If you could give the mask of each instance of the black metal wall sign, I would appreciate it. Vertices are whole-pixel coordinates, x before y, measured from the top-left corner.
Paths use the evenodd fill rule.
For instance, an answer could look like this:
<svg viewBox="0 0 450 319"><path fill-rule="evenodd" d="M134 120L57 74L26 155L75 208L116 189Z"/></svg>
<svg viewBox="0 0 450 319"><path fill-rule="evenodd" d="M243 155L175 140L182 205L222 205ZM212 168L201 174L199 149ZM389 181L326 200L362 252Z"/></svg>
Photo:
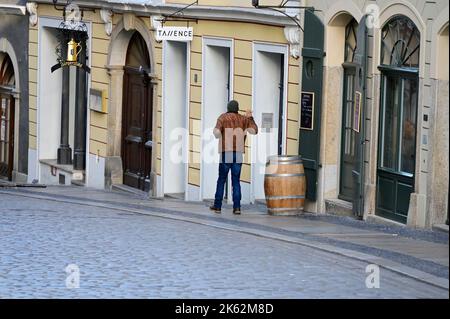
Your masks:
<svg viewBox="0 0 450 319"><path fill-rule="evenodd" d="M301 97L301 111L300 128L306 130L314 130L314 113L315 93L311 92L302 92Z"/></svg>

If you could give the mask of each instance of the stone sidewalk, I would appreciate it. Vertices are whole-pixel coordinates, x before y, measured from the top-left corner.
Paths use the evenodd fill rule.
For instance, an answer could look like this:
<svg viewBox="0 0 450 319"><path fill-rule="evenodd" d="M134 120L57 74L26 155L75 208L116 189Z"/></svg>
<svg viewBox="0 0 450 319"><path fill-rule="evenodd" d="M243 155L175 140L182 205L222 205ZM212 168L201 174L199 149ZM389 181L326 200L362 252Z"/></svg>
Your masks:
<svg viewBox="0 0 450 319"><path fill-rule="evenodd" d="M449 289L449 256L448 233L413 229L399 226L389 226L360 221L347 217L307 214L291 217L271 216L267 214L264 205L254 205L244 206L242 216L233 216L231 206L225 205L221 215L210 213L207 202L186 202L175 199L150 199L143 195L113 191L109 192L79 187L69 187L60 186L43 188L26 188L4 187L0 188L0 199L2 193L84 205L124 210L135 213L189 222L298 244L378 265L382 267L445 289Z"/></svg>

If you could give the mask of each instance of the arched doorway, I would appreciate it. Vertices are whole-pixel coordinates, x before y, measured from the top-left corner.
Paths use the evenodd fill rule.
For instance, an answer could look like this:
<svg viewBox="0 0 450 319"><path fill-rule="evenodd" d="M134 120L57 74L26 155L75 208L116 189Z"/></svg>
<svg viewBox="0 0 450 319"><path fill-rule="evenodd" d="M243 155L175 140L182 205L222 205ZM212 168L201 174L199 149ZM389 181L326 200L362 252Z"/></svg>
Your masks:
<svg viewBox="0 0 450 319"><path fill-rule="evenodd" d="M151 175L153 139L152 125L153 107L152 84L148 75L150 68L150 57L145 40L138 32L135 32L130 41L128 48L124 73L123 105L122 116L122 154L123 170L124 174L123 179L124 184L144 191L149 191L151 187Z"/></svg>
<svg viewBox="0 0 450 319"><path fill-rule="evenodd" d="M346 12L338 12L329 22L327 32L327 51L332 53L327 55L327 65L329 69L328 82L337 84L328 86L327 107L327 124L327 145L334 145L334 150L331 146L325 150L327 160L332 157L334 162L327 162L328 169L336 170L337 179L330 184L335 190L335 194L328 193L325 203L334 212L336 207L346 214L353 214L358 218L362 218L365 212L364 207L365 165L364 161L365 145L365 128L367 65L367 46L368 33L366 21L367 17L354 10L353 14ZM338 94L336 86L341 86Z"/></svg>
<svg viewBox="0 0 450 319"><path fill-rule="evenodd" d="M15 87L15 77L13 65L11 60L7 54L0 53L0 178L12 180L13 165L14 157L14 137L15 109L14 98L12 94Z"/></svg>
<svg viewBox="0 0 450 319"><path fill-rule="evenodd" d="M357 65L354 63L357 45L357 38L358 22L353 18L347 25L345 29L344 63L342 65L344 70L343 79L344 88L343 92L341 142L341 155L339 193L339 198L351 202L353 198L354 186L352 175L355 161L356 151L356 137L353 117L355 105L355 84Z"/></svg>
<svg viewBox="0 0 450 319"><path fill-rule="evenodd" d="M383 27L382 34L381 70L382 74L380 126L379 133L377 180L376 211L377 215L401 222L406 224L409 210L410 195L414 192L415 183L417 118L419 87L420 41L420 33L414 23L408 18L404 16L396 16Z"/></svg>

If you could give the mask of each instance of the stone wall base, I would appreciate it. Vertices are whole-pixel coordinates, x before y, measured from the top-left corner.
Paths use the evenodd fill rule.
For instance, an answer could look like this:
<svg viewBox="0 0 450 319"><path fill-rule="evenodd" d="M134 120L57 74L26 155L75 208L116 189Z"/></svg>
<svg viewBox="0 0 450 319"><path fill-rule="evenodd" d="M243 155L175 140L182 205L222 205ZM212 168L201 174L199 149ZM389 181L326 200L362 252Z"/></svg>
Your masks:
<svg viewBox="0 0 450 319"><path fill-rule="evenodd" d="M111 189L113 184L114 185L118 185L123 184L123 168L122 161L121 157L117 156L110 156L112 157L107 157L105 160L105 183L106 189Z"/></svg>

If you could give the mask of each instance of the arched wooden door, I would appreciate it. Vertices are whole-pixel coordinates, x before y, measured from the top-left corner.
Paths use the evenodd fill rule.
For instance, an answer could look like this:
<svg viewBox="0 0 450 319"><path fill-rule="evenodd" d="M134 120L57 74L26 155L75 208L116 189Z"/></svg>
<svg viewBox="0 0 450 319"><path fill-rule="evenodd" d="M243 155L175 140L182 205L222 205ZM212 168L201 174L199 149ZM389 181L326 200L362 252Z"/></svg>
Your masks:
<svg viewBox="0 0 450 319"><path fill-rule="evenodd" d="M345 54L345 62L343 63L344 75L343 113L341 136L341 156L340 181L339 198L350 202L353 200L354 186L352 175L354 167L356 152L356 133L354 129L355 95L355 85L357 64L355 62L356 51L358 42L357 36L358 30L358 22L353 19L346 25Z"/></svg>
<svg viewBox="0 0 450 319"><path fill-rule="evenodd" d="M11 93L15 85L15 79L13 66L9 57L5 54L0 54L0 178L12 179L14 152L14 130L15 116L14 112L15 110L14 99Z"/></svg>
<svg viewBox="0 0 450 319"><path fill-rule="evenodd" d="M397 16L385 25L382 34L382 65L378 66L382 73L382 94L379 137L377 181L377 188L376 211L379 216L395 220L406 224L408 216L410 197L415 188L416 149L419 86L420 33L412 21L403 16Z"/></svg>
<svg viewBox="0 0 450 319"><path fill-rule="evenodd" d="M152 85L148 73L150 66L149 52L145 41L139 33L135 32L131 39L128 49L124 77L123 111L122 116L122 155L124 175L124 184L145 191L150 191L150 183L152 152L153 143L152 120L153 106Z"/></svg>

